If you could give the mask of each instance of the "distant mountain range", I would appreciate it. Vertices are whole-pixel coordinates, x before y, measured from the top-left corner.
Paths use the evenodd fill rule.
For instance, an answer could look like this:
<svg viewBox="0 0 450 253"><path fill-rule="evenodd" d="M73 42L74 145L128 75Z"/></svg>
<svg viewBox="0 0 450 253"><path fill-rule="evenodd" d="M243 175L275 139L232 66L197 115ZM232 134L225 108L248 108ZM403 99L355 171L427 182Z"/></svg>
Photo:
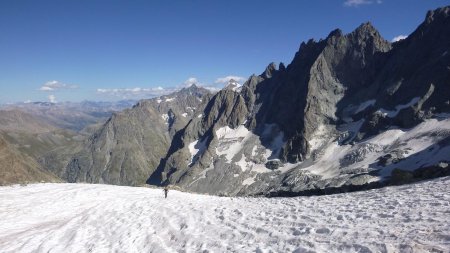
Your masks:
<svg viewBox="0 0 450 253"><path fill-rule="evenodd" d="M0 106L0 110L5 111L18 110L26 112L45 120L50 123L61 128L75 130L73 131L78 131L90 125L109 118L113 112L121 111L127 108L131 108L137 101L133 100L121 100L123 101L111 102L83 101L78 103L72 102L62 102L58 103L42 102L19 103Z"/></svg>
<svg viewBox="0 0 450 253"><path fill-rule="evenodd" d="M131 108L115 113L100 125L87 127L103 117L102 112L90 113L85 109L78 119L54 116L67 114L31 111L33 115L58 128L68 129L79 135L69 144L61 144L57 148L35 156L42 168L66 181L128 185L152 184L159 185L174 184L191 191L222 195L268 195L272 196L325 193L362 189L450 174L450 25L450 6L427 12L425 21L406 39L393 43L386 41L370 23L364 23L347 35L338 29L333 31L323 40L303 42L290 65L270 63L261 75L252 75L242 86L233 81L225 88L214 94L194 85L169 95L140 101ZM75 109L67 115L74 116Z"/></svg>
<svg viewBox="0 0 450 253"><path fill-rule="evenodd" d="M126 108L130 108L137 102L129 100L116 102L94 102L86 101L79 103L59 103L39 102L11 104L0 107L0 184L47 181L63 181L45 168L38 161L44 161L50 154L59 153L59 158L63 157L66 151L71 154L80 147L82 142L116 111L120 111ZM65 160L58 159L56 163L63 168Z"/></svg>

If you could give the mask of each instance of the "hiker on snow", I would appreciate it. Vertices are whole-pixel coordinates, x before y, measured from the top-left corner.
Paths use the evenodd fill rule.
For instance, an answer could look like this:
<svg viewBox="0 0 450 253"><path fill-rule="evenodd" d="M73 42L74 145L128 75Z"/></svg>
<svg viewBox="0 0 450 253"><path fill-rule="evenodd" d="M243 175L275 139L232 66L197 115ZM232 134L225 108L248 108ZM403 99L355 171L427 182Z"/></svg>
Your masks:
<svg viewBox="0 0 450 253"><path fill-rule="evenodd" d="M167 195L169 190L167 186L166 185L164 189L163 189L165 197L166 199L167 197Z"/></svg>

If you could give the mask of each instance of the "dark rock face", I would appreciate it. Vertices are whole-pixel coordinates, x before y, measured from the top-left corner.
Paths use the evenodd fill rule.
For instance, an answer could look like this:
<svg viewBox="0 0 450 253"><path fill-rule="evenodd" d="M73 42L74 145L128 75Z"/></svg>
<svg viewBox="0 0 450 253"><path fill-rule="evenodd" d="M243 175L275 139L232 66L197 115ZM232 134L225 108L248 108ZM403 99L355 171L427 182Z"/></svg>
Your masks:
<svg viewBox="0 0 450 253"><path fill-rule="evenodd" d="M390 43L383 39L370 23L365 23L353 32L344 36L340 30L333 31L325 40L317 42L311 40L302 44L292 63L287 67L286 71L280 70L272 75L271 79L258 84L261 88L252 89L254 94L261 99L255 100L255 105L261 105L261 109L256 114L255 121L275 123L280 126L286 137L286 143L281 157L282 161L296 162L304 160L310 153L308 141L319 124L333 124L338 120L337 116L342 109L340 104L347 104L344 100L352 100L352 95L368 86L375 73L374 67L382 61L378 55L391 49Z"/></svg>

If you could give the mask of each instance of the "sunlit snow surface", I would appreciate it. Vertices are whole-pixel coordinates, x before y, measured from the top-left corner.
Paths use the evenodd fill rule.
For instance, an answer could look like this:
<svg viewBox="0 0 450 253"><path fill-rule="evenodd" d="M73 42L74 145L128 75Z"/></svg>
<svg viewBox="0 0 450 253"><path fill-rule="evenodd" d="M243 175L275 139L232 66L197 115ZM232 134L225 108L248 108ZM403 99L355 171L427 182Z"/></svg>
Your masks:
<svg viewBox="0 0 450 253"><path fill-rule="evenodd" d="M204 252L270 252L387 252L447 252L450 247L450 177L427 182L355 193L312 197L280 198L234 198L207 196L170 191L166 200L161 189L123 187L103 185L69 184L38 184L26 186L0 187L0 252Z"/></svg>

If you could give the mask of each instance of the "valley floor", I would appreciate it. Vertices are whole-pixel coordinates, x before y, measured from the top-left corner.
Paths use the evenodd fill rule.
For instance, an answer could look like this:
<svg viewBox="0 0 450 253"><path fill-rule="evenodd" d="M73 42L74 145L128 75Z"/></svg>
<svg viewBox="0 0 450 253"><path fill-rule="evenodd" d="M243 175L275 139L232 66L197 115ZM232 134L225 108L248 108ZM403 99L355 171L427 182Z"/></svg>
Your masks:
<svg viewBox="0 0 450 253"><path fill-rule="evenodd" d="M38 184L23 186L0 187L0 252L202 252L293 252L448 252L450 244L450 177L420 183L353 193L322 196L287 198L233 198L197 195L170 190L168 198L164 200L162 189L157 189L81 184Z"/></svg>

